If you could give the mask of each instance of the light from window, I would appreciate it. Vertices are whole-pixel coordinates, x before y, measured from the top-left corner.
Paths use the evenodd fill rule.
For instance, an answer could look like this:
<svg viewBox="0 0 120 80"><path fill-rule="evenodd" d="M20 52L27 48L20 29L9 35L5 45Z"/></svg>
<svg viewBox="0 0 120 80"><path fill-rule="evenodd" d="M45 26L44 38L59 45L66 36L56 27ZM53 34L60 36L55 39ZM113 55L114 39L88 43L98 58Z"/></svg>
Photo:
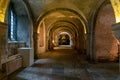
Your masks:
<svg viewBox="0 0 120 80"><path fill-rule="evenodd" d="M8 12L8 36L9 40L14 41L18 39L16 38L17 36L17 22L16 15L13 10L12 7L9 7Z"/></svg>
<svg viewBox="0 0 120 80"><path fill-rule="evenodd" d="M10 34L11 40L14 40L14 32L13 34L14 30L14 24L13 20L14 16L13 18L13 12L11 10L11 33L10 31L11 36Z"/></svg>

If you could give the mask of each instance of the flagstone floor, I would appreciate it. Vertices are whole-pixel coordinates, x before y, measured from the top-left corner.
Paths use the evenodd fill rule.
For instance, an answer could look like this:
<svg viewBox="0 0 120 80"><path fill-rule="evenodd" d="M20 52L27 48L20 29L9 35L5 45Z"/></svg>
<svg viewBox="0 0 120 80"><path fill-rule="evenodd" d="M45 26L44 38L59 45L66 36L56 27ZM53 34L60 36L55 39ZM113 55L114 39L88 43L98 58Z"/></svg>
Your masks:
<svg viewBox="0 0 120 80"><path fill-rule="evenodd" d="M70 49L63 49L65 50L60 49L58 50L56 50L44 53L44 54L39 55L39 59L35 61L34 65L31 66L23 69L21 69L18 71L17 71L11 75L10 74L8 80L120 80L120 77L117 77L120 75L119 72L118 63L98 63L94 64L90 63L86 60L86 56L83 54L77 53L77 51Z"/></svg>

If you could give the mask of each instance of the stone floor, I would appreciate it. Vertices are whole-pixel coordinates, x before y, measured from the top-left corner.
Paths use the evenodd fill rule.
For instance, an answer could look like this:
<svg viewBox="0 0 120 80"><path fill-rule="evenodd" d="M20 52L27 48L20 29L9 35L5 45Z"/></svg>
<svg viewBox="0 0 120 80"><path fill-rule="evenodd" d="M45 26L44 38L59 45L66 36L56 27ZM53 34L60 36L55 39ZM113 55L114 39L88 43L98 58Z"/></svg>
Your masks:
<svg viewBox="0 0 120 80"><path fill-rule="evenodd" d="M56 50L52 51L39 55L39 58L41 59L36 60L34 65L31 66L20 70L16 72L9 76L8 80L120 80L119 74L118 63L102 63L92 64L86 61L85 55L77 53L75 50L70 50L72 49L65 50L65 49L63 50Z"/></svg>

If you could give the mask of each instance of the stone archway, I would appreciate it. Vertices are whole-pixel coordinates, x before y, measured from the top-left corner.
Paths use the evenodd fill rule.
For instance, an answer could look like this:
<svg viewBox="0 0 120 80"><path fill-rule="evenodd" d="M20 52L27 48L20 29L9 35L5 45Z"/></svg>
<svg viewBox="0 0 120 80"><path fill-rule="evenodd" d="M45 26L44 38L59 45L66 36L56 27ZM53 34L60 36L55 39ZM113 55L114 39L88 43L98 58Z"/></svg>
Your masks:
<svg viewBox="0 0 120 80"><path fill-rule="evenodd" d="M51 30L55 32L50 32L51 36L50 41L51 42L49 46L47 46L52 48L52 49L56 47L63 47L61 46L67 47L71 47L73 50L75 46L75 40L74 42L75 37L75 33L69 28L65 27L59 28L58 26L58 28ZM54 45L53 47L51 44L51 43Z"/></svg>
<svg viewBox="0 0 120 80"><path fill-rule="evenodd" d="M66 32L61 32L58 36L58 42L59 46L64 45L70 45L71 41L69 34Z"/></svg>
<svg viewBox="0 0 120 80"><path fill-rule="evenodd" d="M112 31L112 28L111 28L114 23L115 25L115 17L113 9L111 4L109 0L105 0L107 1L101 1L101 3L98 3L98 4L94 10L92 15L91 16L91 20L89 24L90 24L91 30L91 35L90 39L91 38L90 42L91 42L90 46L92 46L92 49L89 50L91 51L90 56L91 60L95 61L99 60L97 61L104 61L102 60L109 61L115 61L117 57L118 49L117 51L118 47L118 43L117 40L114 35Z"/></svg>
<svg viewBox="0 0 120 80"><path fill-rule="evenodd" d="M69 8L62 8L61 6L60 8L54 8L54 9L49 10L43 14L42 16L39 17L38 22L39 24L38 24L39 26L38 27L36 27L37 32L38 31L37 33L38 34L40 31L39 31L40 30L40 26L41 24L40 23L41 23L41 21L43 21L43 18L45 22L45 17L51 14L56 13L59 14L59 13L56 12L65 12L66 13L66 12L72 15L72 16L75 16L78 17L80 23L81 22L84 27L83 27L84 29L83 29L83 32L84 32L84 30L86 31L86 26L85 26L87 22L86 22L86 20L84 19L84 17L82 17L82 15L76 11L72 9L69 9ZM43 47L41 47L42 49L41 50L44 50L44 51L42 51L43 52L47 50L47 47L45 47L47 45L46 43L47 43L47 42L44 42L45 44ZM44 30L41 30L46 32L48 30L47 28L46 29L44 28ZM47 37L48 35L46 36L46 33L42 35L44 35L44 38L45 36ZM54 22L57 22L53 20L53 22L50 23L54 24ZM46 39L41 41L47 41ZM48 40L48 43L50 43L50 41ZM35 42L38 44L38 41ZM83 40L85 40L84 38ZM59 20L58 20L59 21ZM44 26L45 27L45 26ZM47 32L48 33L48 32ZM43 38L42 38L43 39ZM81 40L82 41L82 40ZM79 45L78 45L79 46ZM39 46L38 46L39 47ZM38 50L38 49L37 50Z"/></svg>
<svg viewBox="0 0 120 80"><path fill-rule="evenodd" d="M32 15L30 11L30 8L26 1L23 0L23 1L16 1L16 3L14 3L15 8L17 8L16 10L19 9L23 10L21 11L22 14L22 11L23 11L23 14L24 14L24 12L26 12L26 17L29 18L26 20L27 21L29 22L29 25L28 26L31 26L29 27L30 29L29 29L30 34L27 35L30 35L30 39L27 39L27 41L29 41L29 43L27 42L29 47L30 46L30 47L35 47L33 46L34 43L33 43L33 38L32 35L33 35L33 25L34 25L33 20L31 16ZM5 0L0 0L0 15L1 17L0 17L0 22L4 22L4 23L7 23L7 18L8 16L7 16L7 12L8 12L9 5L11 2L15 2L15 0L7 0L6 2ZM19 5L16 5L17 3L19 3ZM19 5L21 6L22 5L22 7L19 7ZM20 24L18 23L18 25ZM20 13L17 13L20 14ZM21 21L22 22L22 20ZM19 7L19 8L18 7ZM20 20L19 20L20 21ZM27 23L27 22L26 22ZM25 39L24 40L25 40Z"/></svg>
<svg viewBox="0 0 120 80"><path fill-rule="evenodd" d="M97 34L95 34L96 42L95 40L96 44L96 58L100 60L104 59L110 61L108 60L113 61L117 59L114 59L118 56L116 55L118 52L118 45L117 40L114 35L111 28L114 23L115 25L115 17L114 12L112 8L111 4L106 4L102 6L97 16L95 33Z"/></svg>
<svg viewBox="0 0 120 80"><path fill-rule="evenodd" d="M53 43L53 40L55 41L55 43L53 44L58 45L58 44L56 44L56 40L54 38L56 38L54 37L55 35L58 36L61 33L63 32L69 33L71 37L72 40L72 48L74 49L75 48L78 49L77 46L74 45L79 43L77 38L78 38L78 34L82 34L82 33L79 33L80 31L78 31L80 29L77 27L77 25L74 24L73 22L70 21L61 20L54 23L53 25L51 25L51 27L48 29L48 32L47 32L48 33L47 36L49 36L49 41L50 41L50 43ZM81 28L81 30L84 30ZM50 47L51 44L48 47ZM77 39L77 41L75 41ZM59 24L61 24L59 25ZM84 36L83 37L84 38ZM62 25L61 25L62 24ZM53 40L52 40L53 39ZM78 43L77 42L78 42Z"/></svg>

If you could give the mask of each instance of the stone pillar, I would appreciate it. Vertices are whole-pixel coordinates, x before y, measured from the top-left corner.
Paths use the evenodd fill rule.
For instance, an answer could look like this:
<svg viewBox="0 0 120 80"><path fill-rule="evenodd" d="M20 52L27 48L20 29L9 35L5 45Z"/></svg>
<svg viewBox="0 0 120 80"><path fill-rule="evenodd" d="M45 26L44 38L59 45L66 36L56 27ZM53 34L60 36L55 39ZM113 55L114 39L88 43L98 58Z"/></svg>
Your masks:
<svg viewBox="0 0 120 80"><path fill-rule="evenodd" d="M112 25L112 31L113 31L115 36L119 41L120 43L120 23L115 23L117 24Z"/></svg>
<svg viewBox="0 0 120 80"><path fill-rule="evenodd" d="M119 63L120 61L120 23L115 23L117 24L112 25L112 29L114 33L115 36L119 42L118 45L118 51Z"/></svg>
<svg viewBox="0 0 120 80"><path fill-rule="evenodd" d="M120 43L120 23L117 23L112 26L112 30L113 30L116 38L118 39L119 43ZM120 44L118 46L118 53L119 65L119 73L120 71Z"/></svg>
<svg viewBox="0 0 120 80"><path fill-rule="evenodd" d="M119 65L119 73L120 71L120 43L118 46L118 53Z"/></svg>
<svg viewBox="0 0 120 80"><path fill-rule="evenodd" d="M2 66L2 59L8 54L6 53L7 47L7 32L8 28L7 30L7 24L3 23L0 22L0 69L3 69L1 68Z"/></svg>
<svg viewBox="0 0 120 80"><path fill-rule="evenodd" d="M18 54L21 54L23 59L23 64L22 65L23 67L27 67L33 65L34 63L34 57L33 48L30 48L25 47L21 48L18 48Z"/></svg>

